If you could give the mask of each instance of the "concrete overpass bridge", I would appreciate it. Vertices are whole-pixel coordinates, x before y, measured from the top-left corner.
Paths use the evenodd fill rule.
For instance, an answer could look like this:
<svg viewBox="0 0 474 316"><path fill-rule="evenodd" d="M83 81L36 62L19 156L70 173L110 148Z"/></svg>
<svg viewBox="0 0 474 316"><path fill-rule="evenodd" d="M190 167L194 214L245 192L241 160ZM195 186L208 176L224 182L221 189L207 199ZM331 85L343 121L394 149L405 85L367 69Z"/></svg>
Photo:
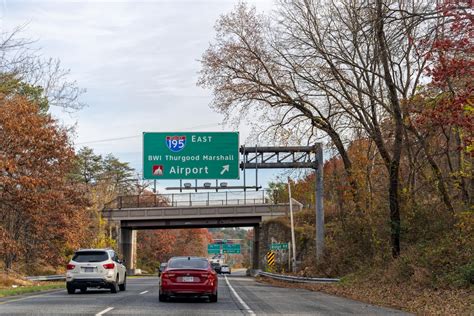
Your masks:
<svg viewBox="0 0 474 316"><path fill-rule="evenodd" d="M144 195L120 196L106 205L102 212L102 216L112 222L116 223L120 229L119 236L119 247L125 259L127 267L132 273L135 268L136 250L136 231L142 229L208 228L217 227L253 227L255 231L252 258L252 267L256 269L259 267L259 232L261 222L276 217L288 215L289 209L289 203L272 203L265 195L266 191L237 192L233 191L221 192L193 193L181 193L161 195L150 194ZM293 209L297 211L301 210L302 204L293 199Z"/></svg>

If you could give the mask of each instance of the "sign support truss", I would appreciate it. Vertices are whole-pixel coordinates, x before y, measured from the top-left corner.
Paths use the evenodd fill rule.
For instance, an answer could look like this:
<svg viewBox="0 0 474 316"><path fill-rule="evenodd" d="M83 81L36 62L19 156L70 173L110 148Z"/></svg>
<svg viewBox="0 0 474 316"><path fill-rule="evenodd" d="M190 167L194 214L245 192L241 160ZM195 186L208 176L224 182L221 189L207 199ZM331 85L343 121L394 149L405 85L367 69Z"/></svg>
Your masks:
<svg viewBox="0 0 474 316"><path fill-rule="evenodd" d="M313 146L268 147L247 147L243 146L239 149L242 156L242 160L240 167L244 174L244 187L246 186L245 179L245 173L246 169L255 169L257 175L258 169L291 169L310 168L316 171L315 187L316 227L316 258L318 263L324 254L324 219L323 196L323 159L322 144L318 143Z"/></svg>

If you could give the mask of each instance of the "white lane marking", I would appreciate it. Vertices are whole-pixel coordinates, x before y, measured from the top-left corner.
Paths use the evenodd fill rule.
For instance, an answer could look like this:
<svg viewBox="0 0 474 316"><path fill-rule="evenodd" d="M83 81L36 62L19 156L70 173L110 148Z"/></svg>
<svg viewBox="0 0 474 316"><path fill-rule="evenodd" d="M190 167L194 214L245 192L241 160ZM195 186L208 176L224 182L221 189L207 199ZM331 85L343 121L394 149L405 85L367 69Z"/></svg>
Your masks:
<svg viewBox="0 0 474 316"><path fill-rule="evenodd" d="M63 290L58 290L56 291L48 291L47 293L36 295L32 295L24 297L14 299L3 301L0 302L0 305L6 304L12 302L20 301L32 298L42 297L47 295L57 293L65 291ZM27 292L26 294L28 294Z"/></svg>
<svg viewBox="0 0 474 316"><path fill-rule="evenodd" d="M104 310L94 315L97 316L101 316L110 311L114 309L114 307L109 307Z"/></svg>
<svg viewBox="0 0 474 316"><path fill-rule="evenodd" d="M144 291L138 294L141 294L139 295L143 294L148 293L148 291Z"/></svg>
<svg viewBox="0 0 474 316"><path fill-rule="evenodd" d="M250 308L237 293L231 285L228 279L227 280L227 276L224 275L224 277L228 286L233 294L237 299L244 309L249 315L256 315Z"/></svg>

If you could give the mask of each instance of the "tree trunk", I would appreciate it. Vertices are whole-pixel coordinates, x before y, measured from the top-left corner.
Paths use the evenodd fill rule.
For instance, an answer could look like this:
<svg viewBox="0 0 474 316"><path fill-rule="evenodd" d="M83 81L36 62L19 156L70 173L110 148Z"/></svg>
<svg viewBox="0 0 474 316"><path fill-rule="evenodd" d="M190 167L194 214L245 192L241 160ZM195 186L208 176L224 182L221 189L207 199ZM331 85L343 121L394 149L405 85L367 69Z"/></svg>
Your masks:
<svg viewBox="0 0 474 316"><path fill-rule="evenodd" d="M401 222L400 215L399 196L398 192L399 184L399 164L395 162L392 162L389 172L389 196L390 218L391 234L392 256L395 258L400 255L400 242Z"/></svg>
<svg viewBox="0 0 474 316"><path fill-rule="evenodd" d="M352 164L349 156L339 136L336 131L330 130L326 130L326 132L329 136L335 145L343 161L345 173L348 178L352 193L353 201L355 205L355 210L357 214L361 214L362 212L360 193L359 186L353 176L352 168Z"/></svg>
<svg viewBox="0 0 474 316"><path fill-rule="evenodd" d="M376 0L376 37L378 44L378 54L384 70L384 80L387 90L392 112L392 118L395 124L393 148L393 154L389 166L389 202L390 210L391 232L392 256L395 258L400 255L400 228L401 222L400 217L399 190L399 170L401 151L403 140L403 118L395 84L391 75L391 71L389 59L388 49L384 32L384 14L382 8L382 0Z"/></svg>

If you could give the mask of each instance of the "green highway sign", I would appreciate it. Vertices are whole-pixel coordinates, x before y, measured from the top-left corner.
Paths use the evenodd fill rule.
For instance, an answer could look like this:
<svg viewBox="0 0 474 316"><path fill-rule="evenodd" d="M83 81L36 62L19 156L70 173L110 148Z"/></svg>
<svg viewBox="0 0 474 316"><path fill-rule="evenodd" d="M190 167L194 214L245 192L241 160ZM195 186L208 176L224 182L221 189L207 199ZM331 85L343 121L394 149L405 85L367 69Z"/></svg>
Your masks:
<svg viewBox="0 0 474 316"><path fill-rule="evenodd" d="M163 133L143 132L143 178L156 180L165 179L239 179L239 136L238 132L169 132Z"/></svg>
<svg viewBox="0 0 474 316"><path fill-rule="evenodd" d="M271 249L272 250L288 250L288 243L273 243L272 242L270 250Z"/></svg>
<svg viewBox="0 0 474 316"><path fill-rule="evenodd" d="M208 254L220 254L220 244L208 244Z"/></svg>
<svg viewBox="0 0 474 316"><path fill-rule="evenodd" d="M232 254L239 254L241 253L240 248L240 244L224 244L223 247L223 253Z"/></svg>

